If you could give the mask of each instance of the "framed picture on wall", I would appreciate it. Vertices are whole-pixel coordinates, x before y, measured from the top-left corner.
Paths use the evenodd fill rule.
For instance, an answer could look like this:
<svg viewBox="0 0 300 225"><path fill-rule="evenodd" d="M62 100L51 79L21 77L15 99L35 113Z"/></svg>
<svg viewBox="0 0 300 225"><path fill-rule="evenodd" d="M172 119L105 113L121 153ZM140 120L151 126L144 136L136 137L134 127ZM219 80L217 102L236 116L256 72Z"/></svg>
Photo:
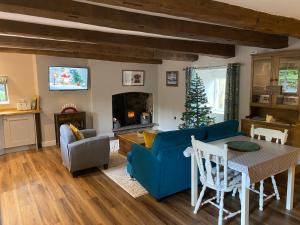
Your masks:
<svg viewBox="0 0 300 225"><path fill-rule="evenodd" d="M180 72L176 71L167 71L166 74L166 86L170 86L177 87L178 85L178 73Z"/></svg>
<svg viewBox="0 0 300 225"><path fill-rule="evenodd" d="M123 70L122 73L122 85L125 86L144 86L145 72L146 71L140 70Z"/></svg>

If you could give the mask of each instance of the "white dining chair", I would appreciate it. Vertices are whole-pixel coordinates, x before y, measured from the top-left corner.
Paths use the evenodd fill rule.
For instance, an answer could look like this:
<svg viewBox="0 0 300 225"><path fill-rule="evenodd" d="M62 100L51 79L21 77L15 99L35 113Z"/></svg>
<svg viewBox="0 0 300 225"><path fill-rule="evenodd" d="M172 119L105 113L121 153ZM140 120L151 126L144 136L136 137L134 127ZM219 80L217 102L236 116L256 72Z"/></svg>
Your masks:
<svg viewBox="0 0 300 225"><path fill-rule="evenodd" d="M198 198L195 206L194 213L197 214L199 207L208 203L212 204L219 209L218 225L222 225L223 219L223 211L228 215L224 217L225 220L233 217L239 214L240 210L235 212L231 212L224 208L224 192L232 192L236 188L240 194L241 188L241 175L237 172L228 168L227 164L228 158L227 159L228 149L226 143L223 149L218 147L214 145L208 144L195 139L192 135L192 154L194 154L200 174L200 181L202 185L202 189ZM208 199L206 201L202 202L207 187L216 191L216 196ZM212 163L215 163L215 167L212 166Z"/></svg>
<svg viewBox="0 0 300 225"><path fill-rule="evenodd" d="M288 130L286 129L285 128L284 132L277 130L270 129L264 128L255 128L253 124L251 126L251 130L250 134L253 139L257 136L257 137L260 141L263 136L267 142L268 141L270 142L274 139L278 145L279 143L283 145L286 143L288 135ZM277 200L280 200L280 196L278 190L275 178L274 176L271 176L271 179L273 187L274 192L273 193L268 195L264 193L264 180L260 180L260 186L259 191L255 189L255 184L252 184L250 190L258 194L259 194L259 210L263 212L263 208L264 202L274 197L275 196Z"/></svg>

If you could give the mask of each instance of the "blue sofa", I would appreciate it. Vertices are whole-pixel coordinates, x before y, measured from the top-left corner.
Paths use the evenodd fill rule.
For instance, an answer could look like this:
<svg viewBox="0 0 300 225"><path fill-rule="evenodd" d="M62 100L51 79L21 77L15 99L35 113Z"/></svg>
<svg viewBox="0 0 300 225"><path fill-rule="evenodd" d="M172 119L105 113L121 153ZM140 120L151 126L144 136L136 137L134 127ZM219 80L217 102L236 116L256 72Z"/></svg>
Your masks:
<svg viewBox="0 0 300 225"><path fill-rule="evenodd" d="M238 132L239 122L234 120L224 122L199 128L162 132L158 133L151 149L145 148L144 146L136 144L132 145L132 150L127 157L128 161L127 170L129 174L133 177L155 198L159 200L165 197L190 188L191 184L191 167L190 158L184 157L183 152L188 146L191 146L191 135L195 135L196 139L208 142L234 136L241 134Z"/></svg>

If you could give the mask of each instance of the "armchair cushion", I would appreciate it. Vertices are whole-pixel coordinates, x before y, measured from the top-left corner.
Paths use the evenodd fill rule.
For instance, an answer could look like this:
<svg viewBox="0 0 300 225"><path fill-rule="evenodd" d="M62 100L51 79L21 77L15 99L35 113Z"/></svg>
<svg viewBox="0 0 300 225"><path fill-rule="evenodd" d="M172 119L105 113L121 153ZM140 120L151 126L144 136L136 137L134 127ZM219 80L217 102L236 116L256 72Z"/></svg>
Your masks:
<svg viewBox="0 0 300 225"><path fill-rule="evenodd" d="M84 138L86 138L95 137L97 134L95 129L84 129L86 130L81 130L82 135L83 133Z"/></svg>

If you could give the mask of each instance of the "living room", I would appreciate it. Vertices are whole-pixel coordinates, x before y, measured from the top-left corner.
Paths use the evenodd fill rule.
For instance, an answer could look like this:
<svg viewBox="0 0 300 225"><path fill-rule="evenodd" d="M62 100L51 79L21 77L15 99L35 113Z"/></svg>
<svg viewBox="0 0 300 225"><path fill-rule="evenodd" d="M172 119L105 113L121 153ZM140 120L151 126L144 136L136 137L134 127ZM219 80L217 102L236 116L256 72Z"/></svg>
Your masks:
<svg viewBox="0 0 300 225"><path fill-rule="evenodd" d="M299 124L299 88L298 75L300 40L299 31L291 26L300 24L296 0L289 8L282 3L239 1L200 1L199 5L190 1L183 3L156 1L151 2L135 1L64 1L57 10L57 1L16 1L0 1L0 159L2 166L0 173L1 224L239 224L270 224L274 223L299 224L299 177L297 165L300 161ZM205 156L196 154L196 150L215 148L228 149L228 171L235 171L233 178L240 178L233 186L213 185L206 179L202 179L202 173L208 176L207 171L225 169L225 165L213 160L212 167L199 161ZM197 115L197 121L190 122L189 113L195 109L193 98L189 99L196 77L201 77L205 94L209 113ZM251 162L240 161L240 151L226 145L232 142L248 144ZM235 7L245 22L230 18L231 7ZM211 8L207 16L199 17L193 8L200 10ZM228 9L224 16L214 16L219 7ZM286 73L296 73L296 85L291 88L292 81ZM81 122L75 120L73 114L85 113ZM211 172L214 179L226 179L218 172ZM270 133L276 136L276 143L267 142ZM68 127L70 123L76 126L70 134ZM267 154L272 147L277 154ZM77 149L76 142L82 143L87 142ZM72 83L76 90L70 90L70 79ZM69 134L75 139L69 143ZM239 84L232 87L231 81ZM88 143L89 139L99 144ZM284 25L276 24L279 19ZM206 187L214 190L205 192Z"/></svg>

